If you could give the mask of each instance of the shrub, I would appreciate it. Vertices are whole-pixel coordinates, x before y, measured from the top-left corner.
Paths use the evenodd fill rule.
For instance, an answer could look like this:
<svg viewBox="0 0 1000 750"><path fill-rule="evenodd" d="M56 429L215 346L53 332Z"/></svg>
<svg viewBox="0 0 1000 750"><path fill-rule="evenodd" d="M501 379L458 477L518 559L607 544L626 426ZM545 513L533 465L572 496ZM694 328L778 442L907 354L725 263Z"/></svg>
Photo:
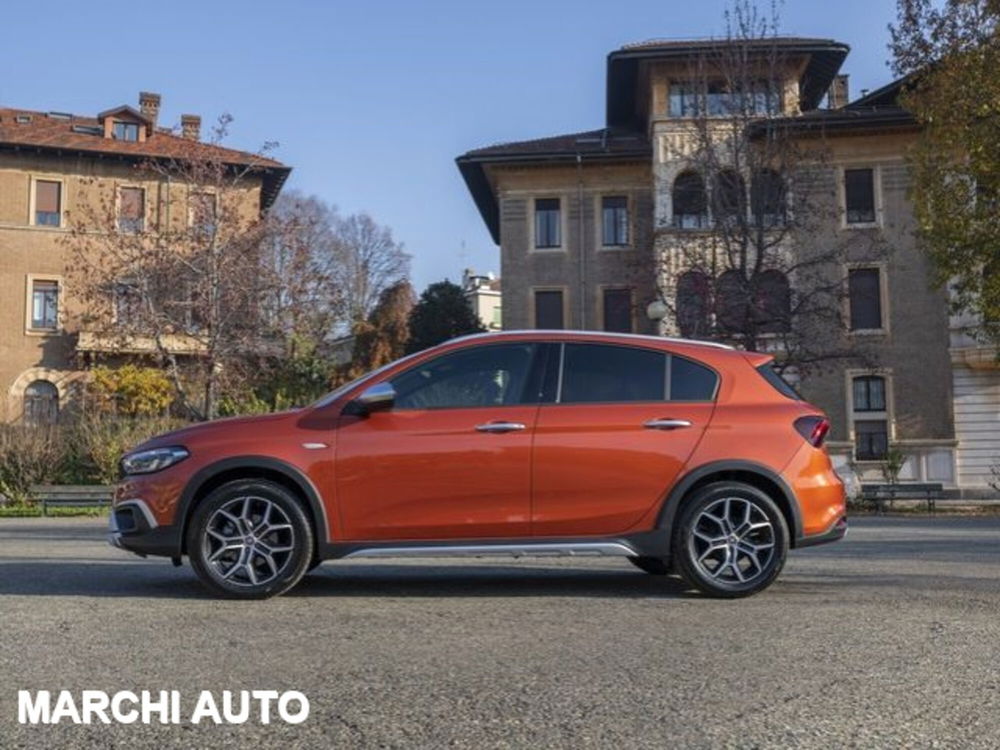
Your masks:
<svg viewBox="0 0 1000 750"><path fill-rule="evenodd" d="M166 374L158 369L127 364L116 368L96 367L90 372L92 377L89 387L90 394L102 410L114 412L132 417L159 416L165 413L174 399L174 391L172 383Z"/></svg>
<svg viewBox="0 0 1000 750"><path fill-rule="evenodd" d="M60 463L62 440L61 428L54 426L0 425L0 492L10 504L27 505L30 501L30 486L51 481Z"/></svg>

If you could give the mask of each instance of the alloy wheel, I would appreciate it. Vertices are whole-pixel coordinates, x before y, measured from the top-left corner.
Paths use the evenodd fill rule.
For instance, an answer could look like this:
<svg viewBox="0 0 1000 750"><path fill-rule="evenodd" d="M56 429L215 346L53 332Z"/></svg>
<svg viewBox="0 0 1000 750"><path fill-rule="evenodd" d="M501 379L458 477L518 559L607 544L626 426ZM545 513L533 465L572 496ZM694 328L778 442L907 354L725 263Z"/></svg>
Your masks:
<svg viewBox="0 0 1000 750"><path fill-rule="evenodd" d="M290 518L279 505L265 498L254 496L242 496L230 500L214 511L206 524L203 539L204 560L215 576L223 581L240 586L257 586L269 583L278 577L292 558L295 545L295 533Z"/></svg>
<svg viewBox="0 0 1000 750"><path fill-rule="evenodd" d="M775 552L775 530L766 512L753 501L742 497L724 497L708 505L696 518L689 539L689 550L692 562L707 579L736 585L750 583L765 574Z"/></svg>

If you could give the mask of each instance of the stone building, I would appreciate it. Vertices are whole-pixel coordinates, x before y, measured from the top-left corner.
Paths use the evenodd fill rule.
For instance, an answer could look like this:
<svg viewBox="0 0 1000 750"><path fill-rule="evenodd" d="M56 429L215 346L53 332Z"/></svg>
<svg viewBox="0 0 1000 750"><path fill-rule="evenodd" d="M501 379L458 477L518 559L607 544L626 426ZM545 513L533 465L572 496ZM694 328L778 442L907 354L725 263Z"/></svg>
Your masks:
<svg viewBox="0 0 1000 750"><path fill-rule="evenodd" d="M859 249L843 267L846 331L830 334L845 337L847 346L870 352L864 367L842 363L810 375L798 384L804 396L826 410L834 422L829 447L836 464L850 464L863 479L881 481L882 464L890 445L906 454L901 481L941 482L949 491L972 495L988 491L992 466L1000 462L1000 375L994 350L976 343L967 331L976 322L949 318L946 292L931 286L928 262L916 245L904 153L919 132L914 119L898 105L899 81L850 102L842 66L850 48L826 39L781 38L760 43L779 48L784 62L777 84L761 100L760 121L782 121L793 138L821 138L828 157L815 170L815 178L829 186L831 218L824 232ZM724 41L644 42L611 52L607 58L606 125L596 130L474 149L456 159L483 220L500 249L505 328L571 328L646 333L677 333L676 321L660 321L646 315L647 305L664 295L658 277L682 244L719 221L709 199L688 206L686 180L704 186L712 176L691 174L690 153L695 121L688 109L693 99L709 110L726 107L726 87L692 77L696 59L717 50ZM862 240L874 237L890 249L885 255L865 255ZM799 253L817 238L797 238Z"/></svg>
<svg viewBox="0 0 1000 750"><path fill-rule="evenodd" d="M67 239L73 230L73 217L102 201L115 206L117 231L155 233L168 226L176 229L193 220L192 204L214 207L222 197L169 178L169 170L157 179L135 167L154 161L166 165L187 158L221 161L248 172L236 198L249 211L262 212L274 201L291 169L276 161L200 141L200 117L184 114L179 135L158 125L160 95L146 92L139 94L138 107L117 106L92 117L0 107L0 371L0 415L6 420L53 421L71 399L88 357L111 351L107 339L80 328L80 301L74 297ZM136 340L133 354L150 351Z"/></svg>

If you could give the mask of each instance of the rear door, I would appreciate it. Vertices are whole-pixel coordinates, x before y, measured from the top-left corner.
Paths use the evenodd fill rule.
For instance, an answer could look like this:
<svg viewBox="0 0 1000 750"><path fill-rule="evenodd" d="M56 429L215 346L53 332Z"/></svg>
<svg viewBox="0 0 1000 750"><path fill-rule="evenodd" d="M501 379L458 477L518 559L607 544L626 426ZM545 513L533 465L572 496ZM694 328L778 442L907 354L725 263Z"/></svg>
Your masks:
<svg viewBox="0 0 1000 750"><path fill-rule="evenodd" d="M666 494L691 455L712 415L719 376L706 366L661 350L628 345L569 342L552 347L549 370L557 374L547 384L550 402L541 405L536 423L532 473L532 526L535 536L610 535L627 531Z"/></svg>

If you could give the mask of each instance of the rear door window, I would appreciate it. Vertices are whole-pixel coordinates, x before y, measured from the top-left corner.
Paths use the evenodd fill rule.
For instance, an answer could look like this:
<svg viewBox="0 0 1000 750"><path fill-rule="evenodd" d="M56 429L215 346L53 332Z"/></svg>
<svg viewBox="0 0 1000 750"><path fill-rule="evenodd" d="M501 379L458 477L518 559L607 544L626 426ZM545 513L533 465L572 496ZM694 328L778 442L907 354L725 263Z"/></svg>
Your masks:
<svg viewBox="0 0 1000 750"><path fill-rule="evenodd" d="M642 348L610 345L566 343L564 347L562 358L562 382L558 397L559 403L598 403L660 401L664 400L666 385L666 357L664 353Z"/></svg>

